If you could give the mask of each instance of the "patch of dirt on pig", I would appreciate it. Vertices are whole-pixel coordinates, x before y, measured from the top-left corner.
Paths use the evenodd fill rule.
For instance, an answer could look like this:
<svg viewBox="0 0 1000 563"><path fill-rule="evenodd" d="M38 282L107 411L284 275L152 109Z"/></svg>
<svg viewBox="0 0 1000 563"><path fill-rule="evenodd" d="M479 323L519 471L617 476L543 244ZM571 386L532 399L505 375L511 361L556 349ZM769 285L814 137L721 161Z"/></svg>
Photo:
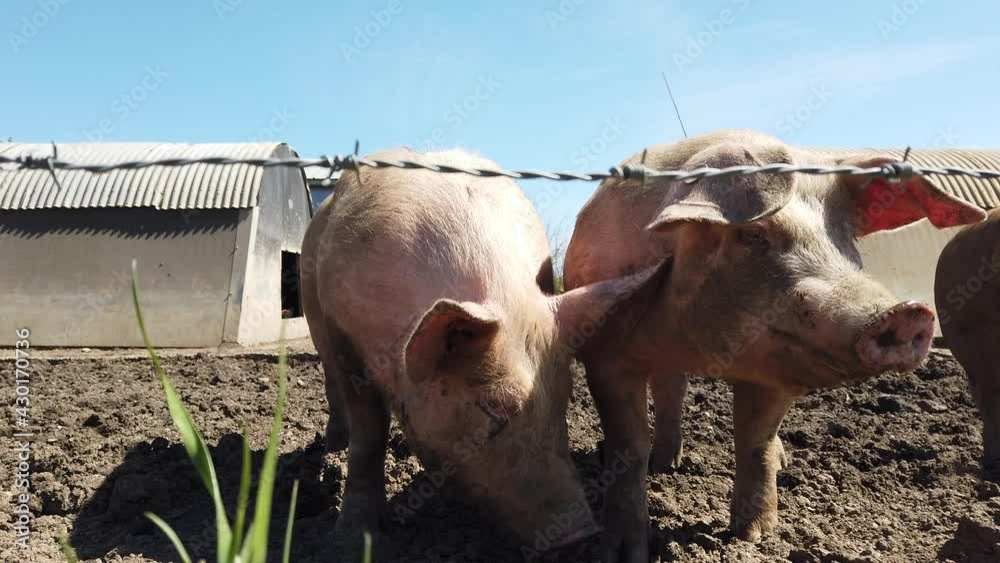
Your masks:
<svg viewBox="0 0 1000 563"><path fill-rule="evenodd" d="M1000 485L984 480L977 462L981 453L980 429L962 371L949 356L935 355L927 366L913 374L890 374L862 385L812 394L796 402L780 433L793 462L779 477L781 525L757 546L735 539L726 531L733 470L730 389L721 383L695 379L689 389L684 430L685 452L680 470L648 478L654 547L663 561L1000 561ZM215 540L212 507L179 442L147 360L103 355L93 358L34 360L32 388L32 511L36 516L27 551L13 546L13 453L5 447L0 472L4 494L0 524L0 561L61 561L55 538L65 535L85 561L165 562L179 560L168 541L141 514L151 510L173 525L194 556L212 560ZM346 471L346 454L323 455L322 434L327 419L322 374L315 354L300 351L290 358L289 404L279 462L274 526L271 531L272 559L277 560L293 481L301 481L291 560L301 562L340 560L332 539ZM387 462L390 519L375 546L378 561L411 562L459 561L500 563L522 561L519 548L503 542L487 519L446 484L442 489L419 465L394 426ZM276 358L271 354L168 356L164 364L211 448L230 512L239 480L241 448L238 435L243 421L248 423L258 468L276 394ZM587 486L600 488L599 422L579 372L568 417L574 460ZM4 441L11 444L16 415L7 407ZM589 560L596 551L592 543L579 558Z"/></svg>

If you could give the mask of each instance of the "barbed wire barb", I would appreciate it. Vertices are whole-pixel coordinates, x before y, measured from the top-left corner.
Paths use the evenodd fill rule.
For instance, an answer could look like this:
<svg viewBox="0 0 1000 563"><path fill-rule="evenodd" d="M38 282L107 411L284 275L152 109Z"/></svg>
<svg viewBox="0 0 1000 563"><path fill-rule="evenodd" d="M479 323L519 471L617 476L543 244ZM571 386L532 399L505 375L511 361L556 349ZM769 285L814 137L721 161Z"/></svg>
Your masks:
<svg viewBox="0 0 1000 563"><path fill-rule="evenodd" d="M54 167L53 162L58 160L58 149L55 141L51 141L52 151L52 156L46 159L46 164L58 191L62 191L62 187Z"/></svg>
<svg viewBox="0 0 1000 563"><path fill-rule="evenodd" d="M350 158L355 171L357 176L357 181L359 186L363 185L361 173L361 167L356 164L359 157L360 141L356 139L354 146L354 151Z"/></svg>

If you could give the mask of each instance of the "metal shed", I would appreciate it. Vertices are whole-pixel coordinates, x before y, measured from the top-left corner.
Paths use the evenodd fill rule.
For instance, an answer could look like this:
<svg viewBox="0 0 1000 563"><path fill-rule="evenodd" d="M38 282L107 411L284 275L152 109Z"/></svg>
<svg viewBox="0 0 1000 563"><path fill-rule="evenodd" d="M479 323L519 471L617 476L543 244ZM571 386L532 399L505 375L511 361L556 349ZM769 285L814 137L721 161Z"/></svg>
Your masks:
<svg viewBox="0 0 1000 563"><path fill-rule="evenodd" d="M934 306L934 282L937 260L945 245L962 227L937 230L925 219L896 230L877 233L860 239L858 246L862 256L865 270L901 298L921 301ZM979 169L1000 169L1000 150L984 149L913 149L907 161L919 166L932 167L957 167ZM932 175L929 179L953 196L974 204L986 210L1000 207L1000 180L981 180L969 177ZM898 149L876 149L872 148L854 149L829 148L820 150L834 156L860 155L885 156L901 159L905 151ZM941 335L940 326L936 324L936 337Z"/></svg>
<svg viewBox="0 0 1000 563"><path fill-rule="evenodd" d="M332 193L336 182L342 173L342 171L336 171L331 173L329 169L321 166L308 166L303 169L310 192L314 211Z"/></svg>
<svg viewBox="0 0 1000 563"><path fill-rule="evenodd" d="M0 274L0 316L12 325L31 328L32 344L46 346L142 346L131 302L131 259L138 259L144 311L154 345L168 347L203 347L231 343L244 345L277 341L283 330L286 339L308 335L298 295L298 257L304 232L313 213L308 189L301 169L286 167L263 168L246 165L196 165L112 171L101 175L80 171L58 171L59 188L47 170L0 170L0 260L7 266ZM241 158L289 158L297 156L288 145L275 143L235 144L85 143L59 145L60 159L103 164L132 160L218 156ZM50 155L50 145L0 143L0 155ZM0 343L12 344L15 334L0 334Z"/></svg>

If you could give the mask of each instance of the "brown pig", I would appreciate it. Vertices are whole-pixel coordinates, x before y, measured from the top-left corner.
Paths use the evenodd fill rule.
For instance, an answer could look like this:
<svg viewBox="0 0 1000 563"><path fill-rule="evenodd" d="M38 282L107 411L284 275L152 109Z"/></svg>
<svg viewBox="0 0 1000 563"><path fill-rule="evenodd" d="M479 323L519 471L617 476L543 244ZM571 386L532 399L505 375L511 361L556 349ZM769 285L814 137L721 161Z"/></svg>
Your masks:
<svg viewBox="0 0 1000 563"><path fill-rule="evenodd" d="M897 184L862 176L758 174L687 182L658 179L606 179L580 213L565 261L565 284L570 289L625 276L656 263L660 270L643 283L580 352L605 433L605 460L620 451L638 452L639 461L611 485L605 501L603 554L608 561L647 562L648 513L645 486L651 449L653 472L678 464L682 449L680 428L687 373L731 381L734 389L735 482L731 503L731 527L740 538L756 541L778 523L776 473L786 462L777 429L795 398L810 390L850 383L891 370L910 370L926 359L933 332L933 313L927 305L900 301L862 271L855 239L873 232L892 229L927 217L939 228L981 221L982 211L945 194L925 177L910 177ZM722 131L648 149L645 165L658 170L771 164L883 166L890 158L838 158L784 144L780 140L751 131ZM647 416L647 382L652 390L657 422L651 448ZM640 164L639 153L624 164Z"/></svg>
<svg viewBox="0 0 1000 563"><path fill-rule="evenodd" d="M945 246L938 260L935 282L935 302L943 335L954 356L964 368L968 376L972 394L983 422L983 467L991 478L1000 480L1000 363L995 355L1000 339L1000 210L992 210L986 222L967 227L961 231Z"/></svg>
<svg viewBox="0 0 1000 563"><path fill-rule="evenodd" d="M568 544L598 531L568 457L565 414L571 383L569 364L582 335L643 278L611 280L554 297L550 252L543 226L529 201L512 180L414 170L366 169L345 172L308 227L302 249L301 274L304 313L325 371L330 417L327 429L328 450L348 449L348 472L342 509L337 524L338 534L356 538L361 529L376 530L385 504L384 466L391 413L395 413L413 450L424 464L476 492L526 548L538 552ZM400 149L372 156L461 166L495 168L491 162L458 150L425 154Z"/></svg>

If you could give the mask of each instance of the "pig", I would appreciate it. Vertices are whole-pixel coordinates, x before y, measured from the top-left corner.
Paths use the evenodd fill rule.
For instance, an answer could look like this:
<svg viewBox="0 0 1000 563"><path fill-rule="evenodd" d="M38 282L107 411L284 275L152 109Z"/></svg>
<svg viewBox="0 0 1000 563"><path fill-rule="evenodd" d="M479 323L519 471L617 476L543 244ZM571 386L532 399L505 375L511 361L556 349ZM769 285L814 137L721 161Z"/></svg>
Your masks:
<svg viewBox="0 0 1000 563"><path fill-rule="evenodd" d="M935 279L935 303L943 336L954 356L966 371L972 395L983 423L983 449L982 464L987 476L1000 481L1000 364L994 355L1000 334L1000 226L1000 210L993 209L984 223L969 226L961 230L944 248L938 260Z"/></svg>
<svg viewBox="0 0 1000 563"><path fill-rule="evenodd" d="M363 168L344 172L331 196L319 207L305 234L300 262L303 311L324 370L329 414L326 436L328 451L348 449L348 470L341 511L335 527L338 539L357 538L361 530L377 531L386 507L384 466L391 414L395 414L412 450L429 471L455 479L495 514L500 523L532 553L549 553L594 534L598 529L569 459L565 413L571 387L570 362L587 329L643 281L642 275L605 281L554 296L552 260L543 225L530 202L511 179L412 170ZM372 159L407 160L464 167L497 168L494 163L459 149L427 154L401 149L373 155Z"/></svg>
<svg viewBox="0 0 1000 563"><path fill-rule="evenodd" d="M687 182L656 178L605 180L579 214L565 260L565 285L568 290L628 276L649 267L657 269L614 312L579 352L605 433L604 460L626 450L639 458L608 489L605 502L602 554L606 561L648 561L648 509L644 484L647 474L677 467L682 454L681 421L688 373L730 381L734 392L735 483L730 506L730 527L740 539L757 541L778 523L776 473L788 460L776 431L795 398L810 390L856 382L887 371L915 369L925 358L932 340L934 316L928 305L897 300L885 287L863 273L855 238L879 231L896 228L926 217L939 228L981 221L982 211L942 192L927 178L912 175L899 183L853 175L758 174ZM654 169L687 169L771 164L883 166L892 158L866 156L835 158L816 150L790 147L776 138L752 131L726 130L649 148L644 165ZM651 441L647 417L647 382L655 405L655 434ZM644 159L640 152L622 164L637 165Z"/></svg>

